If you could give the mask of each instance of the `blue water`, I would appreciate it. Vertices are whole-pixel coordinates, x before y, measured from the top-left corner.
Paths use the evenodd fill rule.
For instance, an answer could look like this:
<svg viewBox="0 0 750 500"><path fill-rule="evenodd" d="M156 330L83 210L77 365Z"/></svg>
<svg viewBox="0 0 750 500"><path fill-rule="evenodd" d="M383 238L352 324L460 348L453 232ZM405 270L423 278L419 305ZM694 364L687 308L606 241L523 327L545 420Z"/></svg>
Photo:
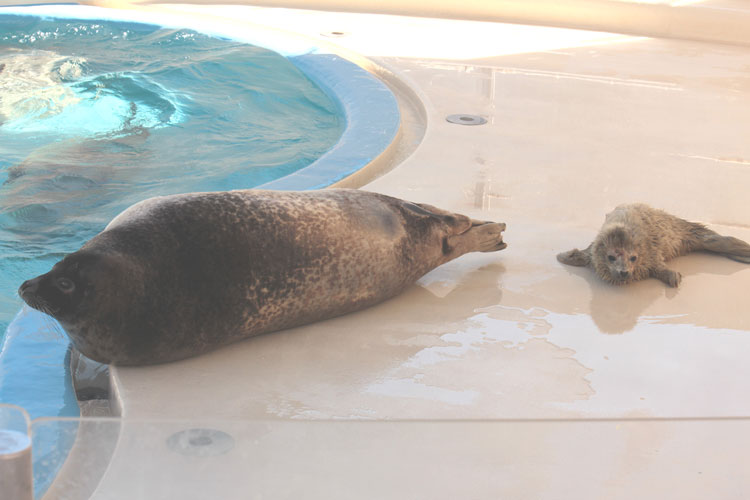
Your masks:
<svg viewBox="0 0 750 500"><path fill-rule="evenodd" d="M45 272L57 261L103 229L116 214L133 203L152 196L181 192L249 188L276 179L313 162L334 144L346 125L336 105L283 56L262 48L182 30L122 22L51 19L30 16L0 15L0 332L6 332L2 349L29 353L24 357L0 355L0 401L24 407L33 417L79 414L64 370L69 342L55 322L24 310L10 331L8 326L23 305L15 292L22 281Z"/></svg>

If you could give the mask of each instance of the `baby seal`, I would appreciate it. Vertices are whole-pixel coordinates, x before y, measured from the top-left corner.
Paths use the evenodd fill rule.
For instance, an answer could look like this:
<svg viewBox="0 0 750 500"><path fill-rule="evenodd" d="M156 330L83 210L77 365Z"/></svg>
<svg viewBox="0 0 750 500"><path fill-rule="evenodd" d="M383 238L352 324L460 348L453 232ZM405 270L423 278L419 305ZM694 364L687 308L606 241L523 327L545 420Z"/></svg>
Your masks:
<svg viewBox="0 0 750 500"><path fill-rule="evenodd" d="M695 251L703 251L715 253L743 263L750 263L750 244L733 237L722 236L699 223L690 222L643 204L629 204L618 206L606 216L604 224L593 242L583 251L576 249L558 254L556 259L567 265L592 267L603 280L615 284L623 284L652 277L660 280L671 287L677 287L681 280L681 274L666 267L665 261Z"/></svg>
<svg viewBox="0 0 750 500"><path fill-rule="evenodd" d="M358 310L393 297L430 270L467 252L493 252L507 247L501 236L506 224L474 220L427 205L412 203L380 194L349 189L298 192L252 190L174 195L149 199L132 206L116 217L102 232L54 266L50 272L23 283L18 292L27 304L58 319L79 352L99 362L126 365L162 363L193 356L247 337L304 324Z"/></svg>

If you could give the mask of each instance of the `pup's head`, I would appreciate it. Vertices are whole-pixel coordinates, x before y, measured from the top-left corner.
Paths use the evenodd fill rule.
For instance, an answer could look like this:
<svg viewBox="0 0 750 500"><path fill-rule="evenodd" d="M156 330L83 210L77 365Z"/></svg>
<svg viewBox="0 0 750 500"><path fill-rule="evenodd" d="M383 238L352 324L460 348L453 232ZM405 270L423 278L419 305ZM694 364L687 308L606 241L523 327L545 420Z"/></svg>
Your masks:
<svg viewBox="0 0 750 500"><path fill-rule="evenodd" d="M623 284L640 279L640 257L638 247L623 226L618 225L605 229L598 237L592 249L592 260L597 274L604 280L614 284Z"/></svg>

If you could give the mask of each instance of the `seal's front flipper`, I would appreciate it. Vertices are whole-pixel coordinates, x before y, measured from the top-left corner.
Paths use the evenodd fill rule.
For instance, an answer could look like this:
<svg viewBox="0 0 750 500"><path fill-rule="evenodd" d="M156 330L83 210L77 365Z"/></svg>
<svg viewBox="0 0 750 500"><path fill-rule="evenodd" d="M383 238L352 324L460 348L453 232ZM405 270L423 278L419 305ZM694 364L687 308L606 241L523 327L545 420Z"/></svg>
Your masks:
<svg viewBox="0 0 750 500"><path fill-rule="evenodd" d="M713 232L702 239L702 250L715 253L720 254L734 260L745 263L750 263L750 245L740 239L729 236L722 236Z"/></svg>
<svg viewBox="0 0 750 500"><path fill-rule="evenodd" d="M671 270L665 267L654 269L650 272L651 276L658 279L670 287L674 288L679 286L682 280L682 276L679 272Z"/></svg>
<svg viewBox="0 0 750 500"><path fill-rule="evenodd" d="M582 251L578 249L574 249L566 252L563 252L557 255L557 260L564 264L581 267L586 267L591 266L591 261L590 246L588 248Z"/></svg>

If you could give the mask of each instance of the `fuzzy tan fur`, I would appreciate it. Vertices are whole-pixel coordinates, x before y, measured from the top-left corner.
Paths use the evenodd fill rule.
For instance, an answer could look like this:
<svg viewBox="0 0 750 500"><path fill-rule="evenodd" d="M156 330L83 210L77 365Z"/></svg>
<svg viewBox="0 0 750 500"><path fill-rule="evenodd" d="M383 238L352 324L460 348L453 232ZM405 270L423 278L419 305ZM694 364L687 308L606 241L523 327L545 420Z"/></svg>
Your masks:
<svg viewBox="0 0 750 500"><path fill-rule="evenodd" d="M584 250L575 249L556 255L559 261L568 265L592 267L603 280L615 284L623 284L652 277L660 280L672 288L678 286L681 280L681 274L667 268L666 261L694 251L703 251L715 253L743 263L750 263L750 244L733 237L722 236L699 223L690 222L644 204L619 205L606 216L604 224L593 242Z"/></svg>

